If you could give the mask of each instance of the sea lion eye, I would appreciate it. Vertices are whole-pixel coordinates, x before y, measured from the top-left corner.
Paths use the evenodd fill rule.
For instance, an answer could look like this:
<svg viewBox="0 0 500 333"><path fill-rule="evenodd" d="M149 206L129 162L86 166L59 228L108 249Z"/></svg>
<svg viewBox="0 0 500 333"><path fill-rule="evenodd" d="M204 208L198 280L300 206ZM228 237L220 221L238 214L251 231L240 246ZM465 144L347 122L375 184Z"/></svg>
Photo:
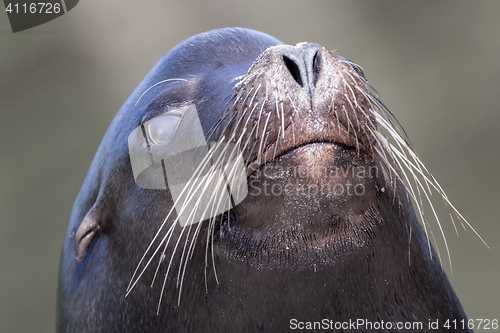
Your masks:
<svg viewBox="0 0 500 333"><path fill-rule="evenodd" d="M170 141L177 126L180 120L180 116L169 114L159 116L152 119L148 122L147 127L148 136L152 144L159 145L164 145Z"/></svg>

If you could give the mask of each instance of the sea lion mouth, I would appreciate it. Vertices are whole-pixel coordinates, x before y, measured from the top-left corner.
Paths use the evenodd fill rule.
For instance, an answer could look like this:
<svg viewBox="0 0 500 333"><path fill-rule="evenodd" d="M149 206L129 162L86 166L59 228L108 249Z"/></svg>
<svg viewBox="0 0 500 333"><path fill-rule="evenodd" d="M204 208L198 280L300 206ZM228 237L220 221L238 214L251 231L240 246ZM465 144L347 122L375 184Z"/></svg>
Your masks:
<svg viewBox="0 0 500 333"><path fill-rule="evenodd" d="M248 196L239 204L232 208L229 214L223 214L213 225L211 244L216 245L226 256L247 262L258 267L272 267L277 261L279 267L307 267L308 263L319 258L324 262L333 262L339 253L336 244L348 241L353 248L364 246L370 243L370 233L379 227L381 219L377 203L377 197L381 189L378 168L374 167L370 157L363 153L356 151L356 147L347 147L336 142L321 141L305 143L289 149L255 170L248 178ZM307 254L300 254L291 249L305 248L309 249Z"/></svg>
<svg viewBox="0 0 500 333"><path fill-rule="evenodd" d="M262 153L263 157L250 162L247 167L247 175L251 174L256 170L279 157L285 155L303 147L312 146L315 144L328 144L335 145L347 150L356 151L358 155L363 154L369 155L373 152L368 147L356 145L356 140L352 137L343 137L339 135L339 131L326 128L321 131L302 132L300 137L290 141L288 137L294 135L289 133L292 130L285 130L285 137L287 139L284 143L280 144L280 139L270 144ZM342 126L343 130L347 132L347 128L342 124L338 124L338 126ZM332 126L337 127L337 125Z"/></svg>

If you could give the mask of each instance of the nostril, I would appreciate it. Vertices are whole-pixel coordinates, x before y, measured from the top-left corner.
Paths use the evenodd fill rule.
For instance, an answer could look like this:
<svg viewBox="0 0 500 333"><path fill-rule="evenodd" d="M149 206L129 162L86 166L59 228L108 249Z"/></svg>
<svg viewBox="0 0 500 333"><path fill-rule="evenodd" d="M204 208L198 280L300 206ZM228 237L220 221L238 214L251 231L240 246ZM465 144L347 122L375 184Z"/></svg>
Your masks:
<svg viewBox="0 0 500 333"><path fill-rule="evenodd" d="M287 57L283 55L283 59L287 68L297 83L302 87L303 87L303 83L301 77L300 71L298 66L294 61Z"/></svg>
<svg viewBox="0 0 500 333"><path fill-rule="evenodd" d="M314 56L313 59L313 81L315 85L318 79L321 67L321 58L320 53L321 52L317 51Z"/></svg>

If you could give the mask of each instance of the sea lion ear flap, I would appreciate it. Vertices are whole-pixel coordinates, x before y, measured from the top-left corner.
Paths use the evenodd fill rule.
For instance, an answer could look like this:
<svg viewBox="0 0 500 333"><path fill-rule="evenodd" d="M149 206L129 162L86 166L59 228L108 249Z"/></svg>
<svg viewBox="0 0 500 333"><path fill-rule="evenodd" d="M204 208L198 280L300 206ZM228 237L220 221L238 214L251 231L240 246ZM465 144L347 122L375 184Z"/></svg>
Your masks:
<svg viewBox="0 0 500 333"><path fill-rule="evenodd" d="M98 231L102 229L99 221L102 217L96 203L89 211L85 216L79 226L75 236L75 258L77 262L82 262L86 257L91 243Z"/></svg>

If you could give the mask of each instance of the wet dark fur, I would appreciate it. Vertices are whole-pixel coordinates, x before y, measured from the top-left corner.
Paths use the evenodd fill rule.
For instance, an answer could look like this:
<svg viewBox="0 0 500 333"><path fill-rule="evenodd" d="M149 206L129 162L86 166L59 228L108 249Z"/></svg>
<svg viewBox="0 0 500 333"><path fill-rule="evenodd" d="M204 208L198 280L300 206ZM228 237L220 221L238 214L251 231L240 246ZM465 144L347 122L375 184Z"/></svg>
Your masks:
<svg viewBox="0 0 500 333"><path fill-rule="evenodd" d="M383 107L373 95L360 68L316 44L267 48L283 43L266 34L244 29L220 29L195 36L178 45L160 60L123 105L105 136L74 205L62 253L60 269L57 332L280 332L289 330L291 319L306 321L367 319L373 322L422 322L425 330L429 321L467 318L415 215L400 168L376 135L379 125L372 111ZM293 182L306 186L321 183L321 177L304 179L286 172L267 179L262 171L267 167L300 167L310 170L317 166L356 166L377 167L378 173L361 180L367 191L360 197L336 197L329 195L250 195L230 212L202 224L200 230L175 228L164 257L149 250L146 257L154 259L148 268L141 259L173 204L169 191L141 189L135 184L128 155L127 138L131 131L145 121L163 113L169 106L195 102L203 129L210 141L239 141L248 172L250 191L263 188L263 183L283 185ZM307 76L299 63L296 73L284 60L284 56L298 62L313 63ZM172 257L172 264L162 292L163 278ZM138 263L145 272L139 279L135 273ZM153 85L161 81L174 78L186 80ZM183 250L185 244L195 246L187 255ZM157 264L161 267L151 287ZM179 238L181 246L174 252L174 245ZM172 215L165 229L175 220Z"/></svg>

